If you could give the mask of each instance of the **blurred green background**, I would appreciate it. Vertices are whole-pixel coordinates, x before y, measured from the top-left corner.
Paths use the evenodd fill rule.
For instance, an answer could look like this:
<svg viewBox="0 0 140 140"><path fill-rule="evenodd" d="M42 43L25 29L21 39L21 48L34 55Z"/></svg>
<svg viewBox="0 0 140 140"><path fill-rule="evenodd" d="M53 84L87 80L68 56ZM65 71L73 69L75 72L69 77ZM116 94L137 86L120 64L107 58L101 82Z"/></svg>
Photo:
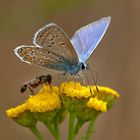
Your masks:
<svg viewBox="0 0 140 140"><path fill-rule="evenodd" d="M109 28L106 34L92 56L90 58L88 62L93 69L98 73L99 76L98 85L105 85L113 88L120 92L121 96L113 109L107 113L105 113L98 118L96 125L96 130L92 139L97 140L130 140L134 139L136 140L140 139L140 120L139 122L140 114L140 75L139 77L140 68L140 1L136 0L62 0L4 0L0 0L0 75L0 87L1 91L0 102L0 140L34 140L36 139L29 130L18 125L12 120L6 117L5 110L13 106L15 106L21 103L27 98L28 94L21 95L19 91L20 84L40 74L47 73L47 69L36 67L23 63L17 58L13 52L13 49L17 46L24 44L32 45L32 38L35 32L41 27L48 23L53 22L61 26L70 37L71 37L76 30L85 25L93 21L106 16L111 16L112 20ZM43 126L39 125L40 128L48 140L52 139L51 135L47 133ZM64 139L66 139L66 121L62 126L62 134Z"/></svg>

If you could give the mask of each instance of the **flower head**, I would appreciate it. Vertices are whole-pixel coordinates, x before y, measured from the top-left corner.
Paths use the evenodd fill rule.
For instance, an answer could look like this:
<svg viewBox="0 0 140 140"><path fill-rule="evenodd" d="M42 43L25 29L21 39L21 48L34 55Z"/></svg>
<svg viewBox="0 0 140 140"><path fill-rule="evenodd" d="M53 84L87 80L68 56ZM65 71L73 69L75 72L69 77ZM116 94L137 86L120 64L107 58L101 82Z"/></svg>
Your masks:
<svg viewBox="0 0 140 140"><path fill-rule="evenodd" d="M28 107L26 103L26 102L24 103L23 104L18 106L14 108L12 108L6 111L8 117L12 118L19 124L26 127L31 127L35 125L36 125L37 121L34 117L33 114L28 111Z"/></svg>
<svg viewBox="0 0 140 140"><path fill-rule="evenodd" d="M53 119L56 115L61 106L61 101L58 95L53 92L53 88L52 90L47 84L45 87L45 84L37 94L33 96L29 96L29 98L22 104L14 108L12 108L6 111L7 115L7 116L12 118L18 122L19 122L23 121L23 123L26 122L29 122L31 117L31 121L32 120L31 113L33 117L34 115L35 120L44 121L52 121ZM58 91L57 90L54 86L54 91ZM25 120L24 122L24 118L26 118L26 121ZM21 125L23 124L21 123L20 123Z"/></svg>
<svg viewBox="0 0 140 140"><path fill-rule="evenodd" d="M70 81L72 82L65 82L60 85L60 92L65 94L66 96L70 97L74 98L72 97L80 99L81 98L89 98L91 96L90 89L88 86L83 86L78 82Z"/></svg>
<svg viewBox="0 0 140 140"><path fill-rule="evenodd" d="M34 96L30 96L30 97L26 102L27 105L29 110L32 112L46 112L51 111L57 109L59 109L61 106L61 101L58 95L56 94L52 91L52 93L48 92L46 92L44 88L46 88L46 85L45 87L44 85L43 90Z"/></svg>
<svg viewBox="0 0 140 140"><path fill-rule="evenodd" d="M114 90L108 87L101 86L97 86L98 90L97 90L95 86L90 87L92 88L92 92L94 92L94 93L98 99L102 101L107 103L106 106L107 106L107 110L110 109L115 102L118 97L119 99L120 94L119 96L119 93L118 93Z"/></svg>
<svg viewBox="0 0 140 140"><path fill-rule="evenodd" d="M105 102L101 100L100 100L96 97L93 98L92 96L87 103L86 105L88 108L92 108L96 110L98 110L102 112L106 112L107 110L107 102Z"/></svg>
<svg viewBox="0 0 140 140"><path fill-rule="evenodd" d="M93 118L98 115L102 112L106 112L109 108L110 109L114 102L119 96L119 95L117 92L110 88L101 86L97 86L97 88L94 86L84 86L79 83L77 83L72 81L70 82L62 83L60 87L60 91L61 93L60 95L63 103L67 111L69 112L73 111L76 112L76 117L82 121L87 121ZM98 87L98 91L97 89Z"/></svg>
<svg viewBox="0 0 140 140"><path fill-rule="evenodd" d="M92 120L97 117L97 116L103 112L107 112L112 106L116 100L119 96L117 92L110 88L101 86L97 86L97 88L94 86L84 86L79 83L80 82L76 82L70 81L72 82L67 82L63 83L59 86L54 86L50 87L49 85L43 85L39 92L33 96L30 95L28 99L23 104L18 106L14 108L12 108L6 111L8 117L10 117L14 119L17 123L27 127L31 126L36 125L37 121L43 122L49 129L50 125L50 124L55 126L56 124L56 117L57 119L57 124L58 124L63 121L65 117L67 112L72 113L70 112L74 112L77 119L81 122Z"/></svg>
<svg viewBox="0 0 140 140"><path fill-rule="evenodd" d="M14 108L8 109L6 112L8 117L12 118L16 118L17 117L24 112L27 111L27 105L28 104L24 103L23 104L18 106Z"/></svg>

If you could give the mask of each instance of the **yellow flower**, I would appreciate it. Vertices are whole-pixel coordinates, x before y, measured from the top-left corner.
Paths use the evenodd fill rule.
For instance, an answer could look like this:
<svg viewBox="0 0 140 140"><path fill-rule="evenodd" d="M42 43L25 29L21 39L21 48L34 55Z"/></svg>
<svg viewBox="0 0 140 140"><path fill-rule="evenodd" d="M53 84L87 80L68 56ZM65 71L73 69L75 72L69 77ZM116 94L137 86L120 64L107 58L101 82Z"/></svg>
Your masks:
<svg viewBox="0 0 140 140"><path fill-rule="evenodd" d="M8 109L6 112L7 116L11 118L15 118L21 114L22 113L26 111L27 111L27 104L25 103L23 104L18 106L14 108Z"/></svg>
<svg viewBox="0 0 140 140"><path fill-rule="evenodd" d="M79 98L77 99L84 98L88 98L92 95L91 94L89 86L83 86L78 82L70 81L72 82L65 82L60 85L60 92L65 94L66 96L74 98L73 97Z"/></svg>
<svg viewBox="0 0 140 140"><path fill-rule="evenodd" d="M65 107L68 112L76 112L76 115L79 120L83 122L86 121L88 121L98 116L101 112L105 112L112 107L113 104L117 97L118 99L119 95L119 94L111 88L100 86L94 87L96 86L84 86L79 83L71 81L72 82L66 82L61 84L60 89L61 94L60 95L63 103Z"/></svg>
<svg viewBox="0 0 140 140"><path fill-rule="evenodd" d="M26 103L22 103L24 104L18 106L14 108L12 108L6 111L8 117L12 118L19 124L26 127L31 127L36 125L37 121L33 115L34 114L31 114L28 110L27 112L28 109L26 108L28 108Z"/></svg>
<svg viewBox="0 0 140 140"><path fill-rule="evenodd" d="M87 103L86 106L90 108L92 108L96 110L98 110L102 112L106 112L107 110L107 102L105 102L101 100L97 99L97 97L93 98L92 96Z"/></svg>
<svg viewBox="0 0 140 140"><path fill-rule="evenodd" d="M92 92L94 92L95 97L96 97L100 100L105 101L103 102L107 102L106 106L107 104L107 110L110 109L115 102L118 97L120 96L119 93L118 93L114 90L108 87L101 86L97 86L98 90L97 90L95 86L90 87L92 88Z"/></svg>
<svg viewBox="0 0 140 140"><path fill-rule="evenodd" d="M102 95L106 96L110 96L109 95L113 96L117 98L120 96L119 93L118 93L114 90L108 87L101 86L97 86L97 88L95 86L91 86L92 91L95 93L97 93L97 96L104 96ZM96 89L98 88L98 90Z"/></svg>
<svg viewBox="0 0 140 140"><path fill-rule="evenodd" d="M117 92L110 88L101 86L97 86L97 88L94 86L84 86L79 83L80 82L76 82L70 81L72 82L67 82L63 83L59 86L54 86L50 87L49 85L43 85L43 86L37 94L33 96L29 96L29 98L23 104L11 109L7 110L7 116L13 118L15 118L19 116L24 113L28 112L32 113L36 120L42 121L43 122L47 122L52 121L55 116L59 114L61 116L60 121L63 115L62 114L67 111L70 112L76 112L77 119L78 118L79 118L83 121L87 121L98 115L102 112L106 112L107 110L111 108L114 103L119 96Z"/></svg>
<svg viewBox="0 0 140 140"><path fill-rule="evenodd" d="M71 108L73 108L74 105L75 107L76 109L77 107L75 105L76 105L78 101L78 105L79 103L79 102L82 98L82 101L89 98L89 101L86 100L87 102L87 107L93 108L102 112L106 112L112 105L113 104L115 99L119 97L119 94L114 90L108 87L100 86L94 87L96 86L83 86L79 83L71 81L72 82L66 82L61 84L60 88L60 92L63 93L62 99L63 98L65 97L64 103L67 107L68 109L68 106ZM72 100L70 103L69 98L73 99ZM67 103L70 105L68 105L65 104ZM92 97L96 97L94 98Z"/></svg>
<svg viewBox="0 0 140 140"><path fill-rule="evenodd" d="M54 93L40 93L34 96L30 96L30 97L27 101L26 103L28 107L28 109L32 112L44 112L51 111L57 109L59 109L61 106L61 101L58 95Z"/></svg>
<svg viewBox="0 0 140 140"><path fill-rule="evenodd" d="M53 89L50 89L50 86L46 85L46 86L44 85L41 89L36 95L32 96L30 96L28 100L23 103L23 104L18 106L14 108L12 108L6 111L8 117L14 118L19 116L21 114L27 111L34 112L44 112L53 111L51 110L59 109L61 106L61 99L60 101L59 95L55 94L53 91L53 90L58 92L58 89L55 87L53 87Z"/></svg>

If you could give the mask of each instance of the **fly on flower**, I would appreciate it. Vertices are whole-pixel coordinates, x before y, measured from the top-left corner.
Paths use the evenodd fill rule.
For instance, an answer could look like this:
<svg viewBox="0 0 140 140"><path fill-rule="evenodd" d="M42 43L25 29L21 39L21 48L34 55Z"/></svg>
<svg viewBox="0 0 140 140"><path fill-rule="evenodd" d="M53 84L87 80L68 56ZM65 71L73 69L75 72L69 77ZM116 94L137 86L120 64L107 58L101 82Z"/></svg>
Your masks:
<svg viewBox="0 0 140 140"><path fill-rule="evenodd" d="M42 28L37 31L34 36L33 41L34 46L22 45L18 47L14 50L16 55L24 62L31 64L42 66L48 68L55 70L62 71L71 75L75 75L78 74L80 75L79 71L88 69L87 68L86 61L95 49L99 43L106 31L108 27L111 20L111 17L106 17L101 19L83 27L78 30L71 39L71 41L69 38L63 30L62 28L55 24L54 23L48 24Z"/></svg>
<svg viewBox="0 0 140 140"><path fill-rule="evenodd" d="M49 73L48 75L41 75L37 77L36 78L29 81L25 83L21 86L21 91L20 89L21 93L24 93L28 88L29 90L31 93L32 94L34 94L33 89L37 88L39 85L48 84L49 84L51 88L52 77Z"/></svg>

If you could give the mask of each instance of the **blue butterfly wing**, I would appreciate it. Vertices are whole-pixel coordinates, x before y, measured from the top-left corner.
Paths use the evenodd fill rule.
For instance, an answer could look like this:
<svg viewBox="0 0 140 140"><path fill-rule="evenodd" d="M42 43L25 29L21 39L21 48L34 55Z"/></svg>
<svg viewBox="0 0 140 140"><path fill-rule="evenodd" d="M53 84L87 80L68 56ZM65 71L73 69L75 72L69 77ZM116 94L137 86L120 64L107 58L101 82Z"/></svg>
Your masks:
<svg viewBox="0 0 140 140"><path fill-rule="evenodd" d="M78 55L80 61L81 61L85 62L89 57L95 49L99 43L106 31L108 27L111 20L111 17L106 17L104 18L103 18L90 24L79 29L74 35L71 40L72 43L74 48Z"/></svg>

